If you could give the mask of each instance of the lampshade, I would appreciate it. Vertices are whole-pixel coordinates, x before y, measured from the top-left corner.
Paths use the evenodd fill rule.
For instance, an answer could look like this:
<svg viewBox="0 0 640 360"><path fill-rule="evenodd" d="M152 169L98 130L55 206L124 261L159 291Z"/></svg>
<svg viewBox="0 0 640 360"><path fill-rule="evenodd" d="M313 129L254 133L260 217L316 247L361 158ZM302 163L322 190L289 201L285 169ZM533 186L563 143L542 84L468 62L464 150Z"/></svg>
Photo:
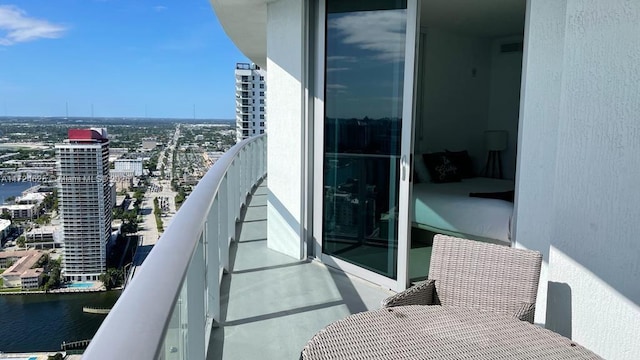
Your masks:
<svg viewBox="0 0 640 360"><path fill-rule="evenodd" d="M488 151L501 151L506 150L507 146L507 139L508 135L507 131L501 130L493 130L489 131L485 131L485 138L486 146Z"/></svg>

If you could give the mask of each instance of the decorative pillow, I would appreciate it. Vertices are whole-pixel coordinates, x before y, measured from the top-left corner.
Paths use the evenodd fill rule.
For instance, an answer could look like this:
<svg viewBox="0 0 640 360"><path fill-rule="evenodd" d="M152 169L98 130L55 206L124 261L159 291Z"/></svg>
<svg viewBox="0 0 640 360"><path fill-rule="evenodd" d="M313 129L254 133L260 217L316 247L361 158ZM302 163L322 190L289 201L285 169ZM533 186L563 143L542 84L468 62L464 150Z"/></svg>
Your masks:
<svg viewBox="0 0 640 360"><path fill-rule="evenodd" d="M431 177L431 181L435 183L456 182L461 181L460 173L457 167L444 151L439 153L423 154L423 159Z"/></svg>
<svg viewBox="0 0 640 360"><path fill-rule="evenodd" d="M417 179L414 179L414 183L423 183L430 182L431 180L430 176L429 171L427 168L423 159L424 155L422 157L414 160L414 167L415 175L417 175Z"/></svg>
<svg viewBox="0 0 640 360"><path fill-rule="evenodd" d="M453 151L445 150L446 155L454 164L458 168L459 172L461 178L470 178L474 177L473 169L473 165L470 157L467 150L457 151Z"/></svg>

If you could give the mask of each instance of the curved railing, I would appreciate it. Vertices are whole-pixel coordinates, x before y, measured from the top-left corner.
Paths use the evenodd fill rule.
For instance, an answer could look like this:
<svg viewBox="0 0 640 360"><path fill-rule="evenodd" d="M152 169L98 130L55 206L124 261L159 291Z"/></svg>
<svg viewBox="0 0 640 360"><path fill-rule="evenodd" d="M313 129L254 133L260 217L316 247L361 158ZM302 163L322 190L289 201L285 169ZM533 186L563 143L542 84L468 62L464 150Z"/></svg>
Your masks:
<svg viewBox="0 0 640 360"><path fill-rule="evenodd" d="M84 354L82 359L205 359L213 322L219 320L220 310L220 285L224 269L228 271L229 247L235 236L235 224L248 195L254 187L266 174L266 134L240 142L222 156L201 180L177 213L98 330Z"/></svg>

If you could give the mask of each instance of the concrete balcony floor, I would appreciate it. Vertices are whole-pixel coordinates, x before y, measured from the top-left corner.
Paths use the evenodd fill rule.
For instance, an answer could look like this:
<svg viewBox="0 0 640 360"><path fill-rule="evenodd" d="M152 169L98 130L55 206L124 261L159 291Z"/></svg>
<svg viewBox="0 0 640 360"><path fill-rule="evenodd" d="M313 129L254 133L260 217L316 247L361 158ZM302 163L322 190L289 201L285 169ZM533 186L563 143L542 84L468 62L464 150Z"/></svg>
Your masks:
<svg viewBox="0 0 640 360"><path fill-rule="evenodd" d="M381 300L390 295L389 291L358 278L348 276L339 271L331 269L315 261L299 261L267 248L267 227L266 223L267 189L265 180L250 198L242 221L237 228L237 242L232 245L230 257L230 273L224 275L221 290L222 321L218 328L213 329L209 345L208 359L298 359L302 348L313 335L327 325L350 314L378 308Z"/></svg>

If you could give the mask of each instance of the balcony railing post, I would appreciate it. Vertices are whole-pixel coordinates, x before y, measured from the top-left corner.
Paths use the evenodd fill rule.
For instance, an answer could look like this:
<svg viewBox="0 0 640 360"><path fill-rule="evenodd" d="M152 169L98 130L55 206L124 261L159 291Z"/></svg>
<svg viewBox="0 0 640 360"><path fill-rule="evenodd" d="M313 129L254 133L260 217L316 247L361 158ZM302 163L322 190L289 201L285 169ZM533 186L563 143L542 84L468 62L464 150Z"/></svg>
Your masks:
<svg viewBox="0 0 640 360"><path fill-rule="evenodd" d="M191 262L187 271L187 276L186 280L187 286L187 301L186 305L187 309L187 355L186 359L204 359L206 351L205 335L209 329L205 329L206 322L205 315L205 270L203 240L203 235L201 235L193 255Z"/></svg>
<svg viewBox="0 0 640 360"><path fill-rule="evenodd" d="M206 304L207 310L207 316L214 321L220 322L220 291L221 277L218 240L219 236L219 226L218 217L220 204L216 198L211 207L207 218L205 235L207 239L207 262L206 266L207 276L207 300Z"/></svg>
<svg viewBox="0 0 640 360"><path fill-rule="evenodd" d="M235 221L236 217L234 208L233 193L235 184L234 179L231 172L227 172L226 177L226 185L225 190L227 193L227 200L226 205L228 210L226 218L227 220L227 236L231 242L236 239L235 228Z"/></svg>
<svg viewBox="0 0 640 360"><path fill-rule="evenodd" d="M259 142L254 142L252 148L252 162L251 166L252 170L252 181L255 185L256 184L259 177L260 171L260 170L258 166L259 162Z"/></svg>
<svg viewBox="0 0 640 360"><path fill-rule="evenodd" d="M264 175L267 171L267 156L266 158L267 150L267 144L266 137L262 137L261 139L260 137L260 176L264 176Z"/></svg>
<svg viewBox="0 0 640 360"><path fill-rule="evenodd" d="M250 153L249 163L250 173L250 188L252 189L256 182L257 170L255 166L256 162L256 142L252 143L249 149Z"/></svg>
<svg viewBox="0 0 640 360"><path fill-rule="evenodd" d="M239 198L241 206L240 211L246 200L245 197L246 190L247 174L246 157L247 159L246 148L245 146L240 152L239 161L240 159L240 191Z"/></svg>
<svg viewBox="0 0 640 360"><path fill-rule="evenodd" d="M232 220L230 229L235 229L235 222L238 215L238 204L237 200L238 186L239 188L237 175L238 171L238 160L236 159L230 166L227 172L229 189L228 190L228 195L230 203L229 206L230 217Z"/></svg>
<svg viewBox="0 0 640 360"><path fill-rule="evenodd" d="M229 245L230 241L228 225L229 226L228 219L229 215L227 211L219 211L219 216L218 221L219 227L219 235L217 240L219 248L220 260L220 267L225 271L229 272ZM222 206L228 203L227 179L226 177L221 181L220 188L218 193L219 199L218 203Z"/></svg>

